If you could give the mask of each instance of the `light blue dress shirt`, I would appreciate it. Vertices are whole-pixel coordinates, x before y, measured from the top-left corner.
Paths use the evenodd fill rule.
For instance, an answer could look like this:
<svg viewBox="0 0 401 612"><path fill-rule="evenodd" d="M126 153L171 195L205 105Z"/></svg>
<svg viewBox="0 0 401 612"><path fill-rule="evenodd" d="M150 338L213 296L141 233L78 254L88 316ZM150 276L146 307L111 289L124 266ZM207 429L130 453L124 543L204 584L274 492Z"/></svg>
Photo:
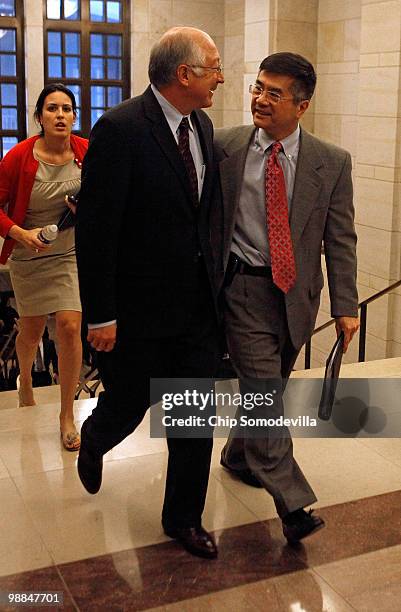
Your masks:
<svg viewBox="0 0 401 612"><path fill-rule="evenodd" d="M244 173L232 242L231 251L237 255L244 261L253 266L271 266L268 241L265 196L265 172L267 160L271 152L269 148L275 141L269 137L265 131L259 128L255 131L255 136L249 147L246 160ZM283 151L279 153L278 157L284 173L289 211L291 208L299 146L300 130L299 125L292 134L280 141L283 147Z"/></svg>

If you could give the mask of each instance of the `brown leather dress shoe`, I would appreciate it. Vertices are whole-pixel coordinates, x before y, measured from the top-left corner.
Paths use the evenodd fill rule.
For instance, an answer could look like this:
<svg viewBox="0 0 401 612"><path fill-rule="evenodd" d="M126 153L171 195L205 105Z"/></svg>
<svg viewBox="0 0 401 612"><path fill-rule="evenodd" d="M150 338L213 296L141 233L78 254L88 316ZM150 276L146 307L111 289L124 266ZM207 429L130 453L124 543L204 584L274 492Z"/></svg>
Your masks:
<svg viewBox="0 0 401 612"><path fill-rule="evenodd" d="M263 485L259 481L253 474L250 469L234 470L227 465L221 456L220 462L221 466L225 468L231 474L236 477L249 486L257 488L263 488Z"/></svg>
<svg viewBox="0 0 401 612"><path fill-rule="evenodd" d="M85 424L82 425L81 432L81 443L77 465L79 477L83 485L88 492L95 495L100 489L102 480L103 457L101 454L97 454L90 450L87 443L85 433Z"/></svg>
<svg viewBox="0 0 401 612"><path fill-rule="evenodd" d="M313 515L313 510L310 510L308 513L301 509L287 515L287 516L283 518L283 533L289 544L295 544L304 538L313 534L324 527L325 523L323 519L317 515Z"/></svg>
<svg viewBox="0 0 401 612"><path fill-rule="evenodd" d="M211 559L217 558L218 550L215 542L213 538L202 526L198 527L178 527L170 528L164 527L165 534L172 538L177 540L190 554L200 557Z"/></svg>

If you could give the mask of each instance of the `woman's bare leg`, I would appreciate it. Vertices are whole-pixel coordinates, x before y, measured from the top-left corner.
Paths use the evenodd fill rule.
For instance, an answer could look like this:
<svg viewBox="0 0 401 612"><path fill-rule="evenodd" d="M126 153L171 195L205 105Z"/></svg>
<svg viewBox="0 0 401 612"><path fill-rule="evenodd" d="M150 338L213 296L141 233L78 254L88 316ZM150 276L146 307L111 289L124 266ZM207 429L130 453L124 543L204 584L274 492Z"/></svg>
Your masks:
<svg viewBox="0 0 401 612"><path fill-rule="evenodd" d="M81 313L76 311L60 311L56 313L56 331L58 343L58 360L61 397L60 427L63 438L64 444L66 444L66 434L76 432L76 428L74 423L73 404L78 382L82 359L81 328ZM75 443L70 446L77 450L79 446L79 437L77 437Z"/></svg>
<svg viewBox="0 0 401 612"><path fill-rule="evenodd" d="M16 349L20 372L19 379L20 383L19 390L19 402L20 406L28 406L35 405L32 386L32 379L31 372L38 346L43 334L47 319L47 315L40 316L20 317L17 324L18 328L18 332L16 340Z"/></svg>

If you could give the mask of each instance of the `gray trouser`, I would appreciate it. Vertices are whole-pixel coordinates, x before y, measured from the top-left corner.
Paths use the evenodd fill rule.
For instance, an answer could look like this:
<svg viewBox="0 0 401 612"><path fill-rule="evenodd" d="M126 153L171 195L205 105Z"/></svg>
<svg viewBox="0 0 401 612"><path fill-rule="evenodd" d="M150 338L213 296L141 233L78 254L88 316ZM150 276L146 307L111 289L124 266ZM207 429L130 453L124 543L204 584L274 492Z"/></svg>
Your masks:
<svg viewBox="0 0 401 612"><path fill-rule="evenodd" d="M242 393L255 391L260 392L271 387L272 381L279 382L279 391L275 398L273 412L267 415L277 418L285 413L282 399L283 383L290 374L299 352L292 345L289 336L283 295L270 278L236 274L231 284L225 291L225 322L229 354L240 381L240 388ZM234 471L249 468L265 488L273 497L279 517L283 517L288 513L316 502L315 495L293 456L293 447L290 433L287 428L283 428L278 436L267 430L263 436L239 437L238 431L233 428L222 453L226 464ZM243 413L239 408L237 418Z"/></svg>

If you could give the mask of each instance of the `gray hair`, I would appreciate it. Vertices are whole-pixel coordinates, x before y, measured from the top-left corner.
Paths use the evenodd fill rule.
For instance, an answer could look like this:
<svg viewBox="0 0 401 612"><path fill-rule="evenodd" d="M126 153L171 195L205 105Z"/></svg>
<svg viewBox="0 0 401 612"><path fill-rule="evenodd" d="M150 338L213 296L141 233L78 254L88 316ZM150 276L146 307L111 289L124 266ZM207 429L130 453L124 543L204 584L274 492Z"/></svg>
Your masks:
<svg viewBox="0 0 401 612"><path fill-rule="evenodd" d="M151 48L148 72L150 82L157 88L168 85L174 81L176 77L176 69L181 64L201 66L205 63L205 52L189 35L185 30L181 32L178 28L167 33Z"/></svg>

